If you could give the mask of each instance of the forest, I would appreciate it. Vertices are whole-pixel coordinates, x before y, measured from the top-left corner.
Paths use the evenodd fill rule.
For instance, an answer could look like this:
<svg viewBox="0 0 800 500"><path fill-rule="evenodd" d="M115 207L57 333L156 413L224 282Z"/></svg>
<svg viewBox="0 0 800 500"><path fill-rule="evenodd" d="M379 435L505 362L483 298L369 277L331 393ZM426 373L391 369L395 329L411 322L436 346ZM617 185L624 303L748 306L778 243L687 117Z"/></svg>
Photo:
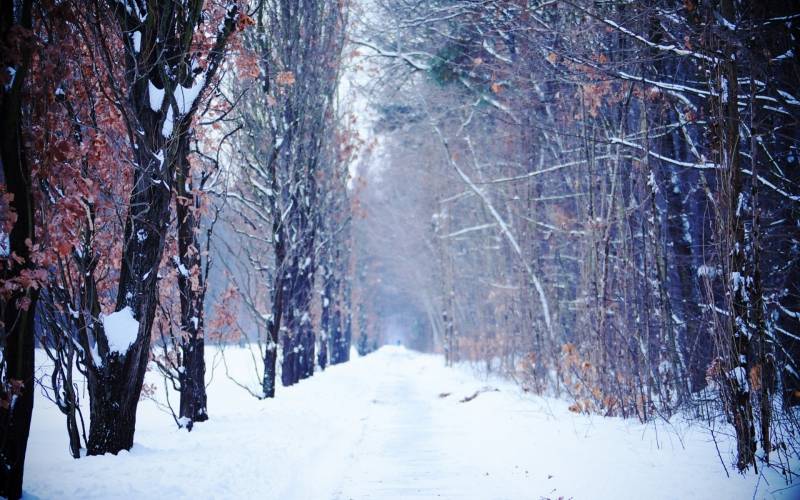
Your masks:
<svg viewBox="0 0 800 500"><path fill-rule="evenodd" d="M792 0L0 0L0 497L16 498L202 497L343 498L796 498L800 456L800 4ZM197 482L181 461L210 476L215 455L232 467L229 484ZM703 481L660 490L647 461L667 476L704 475ZM625 471L589 472L605 459L628 463L634 482L624 488ZM551 465L536 454L565 457L586 453L584 468L557 460ZM465 448L464 442L482 442L501 470ZM147 488L148 474L173 475L187 490L160 478ZM553 432L581 433L584 425L594 433L553 441Z"/></svg>

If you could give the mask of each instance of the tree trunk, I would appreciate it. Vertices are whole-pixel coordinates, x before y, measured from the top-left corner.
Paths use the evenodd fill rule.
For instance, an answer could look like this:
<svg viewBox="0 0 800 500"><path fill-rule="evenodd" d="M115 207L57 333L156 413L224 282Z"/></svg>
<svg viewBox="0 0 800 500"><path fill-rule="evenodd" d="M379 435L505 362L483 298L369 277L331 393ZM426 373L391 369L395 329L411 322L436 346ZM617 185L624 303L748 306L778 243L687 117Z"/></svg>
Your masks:
<svg viewBox="0 0 800 500"><path fill-rule="evenodd" d="M326 260L323 267L324 273L324 282L321 309L321 320L320 351L318 357L318 362L322 370L325 370L328 360L328 343L336 340L339 334L339 328L335 321L334 306L338 288L338 283L333 268L333 264L331 256L333 252L329 248L326 252ZM329 245L333 242L329 241Z"/></svg>
<svg viewBox="0 0 800 500"><path fill-rule="evenodd" d="M328 363L328 339L327 334L320 335L319 350L317 357L318 364L323 372L326 368Z"/></svg>
<svg viewBox="0 0 800 500"><path fill-rule="evenodd" d="M208 420L207 409L207 399L205 383L204 337L195 331L190 338L181 346L183 359L183 370L181 374L180 385L181 391L180 395L179 416L184 419L185 425L190 431L194 422L202 422Z"/></svg>
<svg viewBox="0 0 800 500"><path fill-rule="evenodd" d="M124 356L116 354L110 355L105 364L88 372L91 419L87 449L88 455L101 455L107 453L117 454L120 450L126 450L132 448L136 418L136 412L149 352L149 344L146 348L137 340Z"/></svg>
<svg viewBox="0 0 800 500"><path fill-rule="evenodd" d="M34 315L39 292L32 288L20 288L9 296L4 304L2 340L5 373L0 373L2 384L0 388L0 494L14 500L21 497L26 452L34 400ZM22 128L22 87L26 79L33 47L22 41L21 55L13 83L0 90L0 118L1 122L0 159L7 191L15 196L9 206L17 213L17 219L8 237L8 255L15 254L22 258L22 263L9 258L2 277L3 281L17 279L24 270L31 269L29 244L35 243L33 183L30 168L23 149ZM0 31L3 40L7 40L13 28L30 30L32 2L28 0L17 6L19 21L15 20L14 5L10 2L4 2L0 15ZM10 70L11 62L6 60L7 53L2 53L0 59Z"/></svg>
<svg viewBox="0 0 800 500"><path fill-rule="evenodd" d="M183 419L187 428L191 430L193 423L207 420L207 400L205 384L204 335L203 329L205 284L201 266L200 244L197 238L200 222L197 212L200 207L199 199L193 191L193 185L188 157L188 139L190 131L185 129L180 136L176 185L176 206L178 237L178 278L181 313L180 317L182 362L180 377L180 394L179 417Z"/></svg>
<svg viewBox="0 0 800 500"><path fill-rule="evenodd" d="M128 217L116 311L129 306L139 324L136 340L125 353L109 353L104 331L97 339L99 351L105 362L90 369L89 385L91 416L88 449L90 455L119 452L132 446L137 404L139 399L149 355L150 337L157 299L157 270L163 251L165 234L164 230L149 232L152 228L166 228L169 215L170 193L162 186L152 184L159 174L159 168L151 164L136 179L136 184L149 183L148 189L134 189L131 198L131 212ZM145 207L140 213L134 213L134 207Z"/></svg>
<svg viewBox="0 0 800 500"><path fill-rule="evenodd" d="M351 297L352 285L350 279L345 279L343 289L340 309L337 313L337 324L341 325L342 330L341 355L340 362L346 362L350 360L350 354L352 338L352 319L351 312L352 306Z"/></svg>
<svg viewBox="0 0 800 500"><path fill-rule="evenodd" d="M752 311L748 281L750 275L746 250L747 244L744 225L745 205L741 168L740 140L739 135L740 118L738 110L738 74L734 48L729 44L725 44L725 60L720 69L724 77L721 84L720 113L721 119L720 128L723 159L722 165L727 168L728 177L726 230L729 243L729 258L730 300L731 313L729 327L732 336L729 361L730 371L726 374L730 392L731 409L737 444L737 468L743 472L751 465L755 466L756 438L748 378L749 374L751 349L750 340L752 333L748 324ZM723 0L720 5L720 15L730 23L736 23L735 8L732 0Z"/></svg>
<svg viewBox="0 0 800 500"><path fill-rule="evenodd" d="M282 338L283 342L282 382L284 386L289 386L313 374L314 355L313 351L314 337L310 315L315 265L314 246L316 233L311 212L315 198L313 194L315 187L310 170L305 178L296 174L295 180L297 184L296 191L292 195L291 212L287 219L289 221L293 247L286 265L286 272L289 277L288 283L286 327Z"/></svg>
<svg viewBox="0 0 800 500"><path fill-rule="evenodd" d="M281 326L283 314L287 283L284 265L287 256L286 243L287 231L280 218L274 217L272 224L272 240L274 241L275 265L276 270L272 290L272 313L269 321L267 345L264 356L264 369L262 385L262 391L265 398L275 398L276 368L278 344L281 340ZM277 161L271 161L270 166L270 177L273 193L281 193L277 176ZM271 196L270 201L271 214L280 213L278 203L277 196Z"/></svg>
<svg viewBox="0 0 800 500"><path fill-rule="evenodd" d="M296 341L295 336L290 333L287 327L287 331L283 332L281 344L283 355L281 367L281 382L284 387L292 386L296 382L297 360Z"/></svg>
<svg viewBox="0 0 800 500"><path fill-rule="evenodd" d="M334 302L337 304L333 314L334 317L333 322L334 334L331 345L331 364L339 364L349 361L352 332L352 324L350 314L350 297L349 293L351 288L350 281L346 278L340 289L339 295ZM369 352L368 341L367 323L366 316L363 312L363 305L361 305L362 315L359 320L360 329L359 348L359 354L363 355Z"/></svg>
<svg viewBox="0 0 800 500"><path fill-rule="evenodd" d="M272 317L269 322L268 327L269 336L264 356L264 368L262 384L262 392L265 398L275 398L276 374L277 350L278 346L281 320L283 309L283 287L281 279L277 279L274 293L272 311Z"/></svg>
<svg viewBox="0 0 800 500"><path fill-rule="evenodd" d="M30 310L21 310L15 304L26 294L14 294L6 307L6 313L3 319L6 325L14 325L7 329L3 355L6 362L6 375L9 386L9 394L3 387L3 407L0 411L0 435L2 454L0 465L0 494L11 499L21 498L25 458L33 408L34 380L34 352L33 309L36 305L37 291L30 290L27 294L30 301Z"/></svg>

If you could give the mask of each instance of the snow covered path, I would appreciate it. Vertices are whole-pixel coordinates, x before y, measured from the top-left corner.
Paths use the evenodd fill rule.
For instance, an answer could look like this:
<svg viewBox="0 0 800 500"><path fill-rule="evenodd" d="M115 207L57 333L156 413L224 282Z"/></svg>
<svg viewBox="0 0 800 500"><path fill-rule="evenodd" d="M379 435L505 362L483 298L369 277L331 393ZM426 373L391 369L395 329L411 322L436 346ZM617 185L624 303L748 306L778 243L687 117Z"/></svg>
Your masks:
<svg viewBox="0 0 800 500"><path fill-rule="evenodd" d="M750 499L756 488L757 476L726 478L710 436L704 430L673 424L643 426L635 422L576 415L568 411L564 402L524 395L514 385L498 380L481 380L465 368L445 369L441 357L419 354L397 347L385 347L376 353L332 368L279 393L276 400L256 401L226 378L217 352L209 352L209 364L216 364L209 392L211 420L189 433L177 429L152 400L140 404L135 447L127 454L73 460L68 457L63 418L52 405L40 397L35 411L25 489L30 498L154 498L393 499L397 498L512 499L566 498L585 499ZM227 349L226 354L231 372L244 382L253 362L245 349ZM792 498L798 488L769 493L786 486L771 476L768 486L762 478L755 498ZM731 442L725 438L719 451L729 461ZM460 401L486 386L500 390L482 392L469 402Z"/></svg>
<svg viewBox="0 0 800 500"><path fill-rule="evenodd" d="M423 370L414 374L414 368L403 363L389 365L410 371L393 370L385 375L377 389L369 414L365 417L361 437L351 453L354 465L346 474L342 491L336 496L343 499L358 498L399 498L441 496L449 498L462 498L467 496L464 490L464 471L459 471L443 443L437 437L447 436L451 439L470 439L461 428L452 429L435 419L434 398L423 392L422 384L427 381ZM403 353L397 353L394 359L400 359Z"/></svg>

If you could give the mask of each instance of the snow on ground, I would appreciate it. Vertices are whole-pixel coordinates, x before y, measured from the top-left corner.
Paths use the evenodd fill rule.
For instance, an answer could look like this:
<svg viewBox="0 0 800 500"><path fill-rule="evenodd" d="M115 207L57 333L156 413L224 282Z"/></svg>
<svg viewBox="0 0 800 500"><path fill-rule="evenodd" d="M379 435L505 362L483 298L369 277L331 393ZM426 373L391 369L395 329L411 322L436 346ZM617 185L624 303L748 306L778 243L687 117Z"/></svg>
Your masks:
<svg viewBox="0 0 800 500"><path fill-rule="evenodd" d="M512 383L477 378L467 368L445 368L441 357L416 353L400 347L384 347L375 353L332 368L290 388L280 388L275 400L258 401L227 379L220 365L214 370L208 398L211 420L197 425L191 433L175 428L171 418L149 400L140 403L134 449L115 456L69 458L63 416L40 395L36 402L27 463L25 489L27 498L238 498L315 499L445 498L466 499L705 499L794 498L800 490L786 487L777 477L738 476L726 477L710 435L700 428L674 424L644 425L632 421L572 414L564 402L522 394ZM227 348L228 365L244 378L253 365L248 349ZM730 463L732 441L724 437L719 450ZM483 392L469 402L459 402L489 384L499 392ZM209 348L209 366L220 361Z"/></svg>

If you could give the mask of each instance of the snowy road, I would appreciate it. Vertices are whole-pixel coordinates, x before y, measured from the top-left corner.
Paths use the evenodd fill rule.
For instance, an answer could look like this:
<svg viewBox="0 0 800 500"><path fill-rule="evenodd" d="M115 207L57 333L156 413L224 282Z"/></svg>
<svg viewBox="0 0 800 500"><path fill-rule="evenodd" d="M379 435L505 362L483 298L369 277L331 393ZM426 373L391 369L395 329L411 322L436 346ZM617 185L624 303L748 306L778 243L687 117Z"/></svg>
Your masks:
<svg viewBox="0 0 800 500"><path fill-rule="evenodd" d="M426 382L426 377L409 376L401 370L393 370L382 377L382 382L378 387L369 414L364 419L364 427L358 442L352 451L353 467L348 471L338 498L414 498L435 497L462 498L468 496L464 486L463 471L459 471L439 439L443 436L459 439L469 439L469 435L460 428L456 430L436 421L433 405L435 401L429 394L422 393L420 385ZM394 367L409 368L398 362Z"/></svg>
<svg viewBox="0 0 800 500"><path fill-rule="evenodd" d="M414 353L401 348L387 347L369 356L330 369L294 387L280 390L276 400L257 401L226 379L218 360L209 352L209 363L217 362L209 392L211 420L196 427L192 433L177 430L151 400L141 403L135 445L131 453L73 460L68 457L62 416L40 397L35 412L25 490L31 498L232 498L319 499L415 499L419 498L504 499L574 498L579 499L752 499L758 477L726 477L710 436L703 430L676 425L643 426L635 422L571 414L564 402L527 396L507 382L477 378L466 369L445 369L440 357ZM253 363L246 350L228 349L227 358L233 374L244 382ZM755 498L774 498L769 492L785 486L771 477L767 486L763 478ZM482 392L469 402L460 401L486 386L500 390ZM729 458L730 441L723 441L720 453ZM789 499L796 489L780 492Z"/></svg>

